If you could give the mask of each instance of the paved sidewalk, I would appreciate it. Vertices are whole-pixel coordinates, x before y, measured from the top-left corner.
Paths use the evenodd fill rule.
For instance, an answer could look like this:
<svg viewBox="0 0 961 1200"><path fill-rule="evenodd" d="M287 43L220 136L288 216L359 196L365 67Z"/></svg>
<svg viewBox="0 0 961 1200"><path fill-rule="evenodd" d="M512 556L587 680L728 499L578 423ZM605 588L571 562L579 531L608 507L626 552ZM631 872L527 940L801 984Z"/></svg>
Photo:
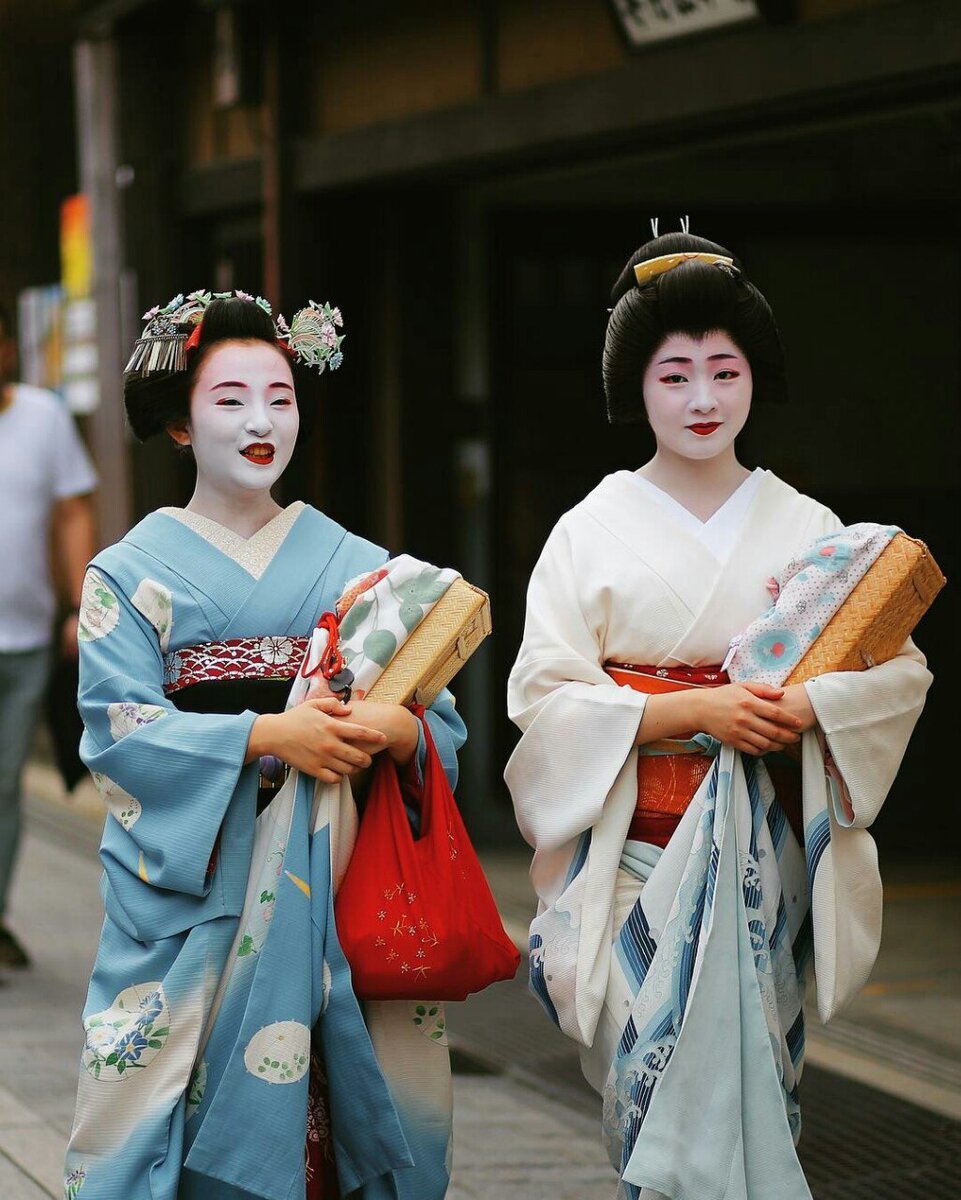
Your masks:
<svg viewBox="0 0 961 1200"><path fill-rule="evenodd" d="M24 938L35 960L31 971L4 973L0 994L0 1195L5 1200L36 1200L61 1196L63 1152L71 1124L81 1041L80 1014L102 919L98 887L99 869L88 848L80 852L28 830L12 899L11 923Z"/></svg>
<svg viewBox="0 0 961 1200"><path fill-rule="evenodd" d="M848 1014L825 1028L810 1020L803 1097L806 1119L801 1155L817 1200L886 1200L908 1190L935 1200L957 1200L961 1150L961 885L956 863L886 862L885 940L873 979ZM32 769L27 840L13 899L12 922L34 951L37 965L29 973L6 973L0 991L0 1200L36 1200L60 1196L60 1163L71 1120L80 1037L79 1014L101 919L96 852L101 811L95 793L82 787L76 800L66 806L48 771ZM520 980L492 988L462 1006L450 1006L448 1026L461 1070L455 1081L455 1168L450 1200L596 1200L610 1200L614 1182L599 1141L598 1099L585 1085L570 1044L553 1029ZM508 929L522 946L533 904L524 852L485 855L485 863Z"/></svg>

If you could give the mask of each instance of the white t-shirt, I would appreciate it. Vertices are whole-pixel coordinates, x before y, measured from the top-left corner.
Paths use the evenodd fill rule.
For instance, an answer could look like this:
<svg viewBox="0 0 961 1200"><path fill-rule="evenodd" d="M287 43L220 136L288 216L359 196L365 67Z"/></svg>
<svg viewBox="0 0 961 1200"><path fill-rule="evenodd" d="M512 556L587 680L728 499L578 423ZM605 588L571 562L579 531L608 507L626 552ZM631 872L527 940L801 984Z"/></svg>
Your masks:
<svg viewBox="0 0 961 1200"><path fill-rule="evenodd" d="M34 649L50 643L56 601L50 573L49 533L52 510L56 500L88 493L97 486L96 474L72 418L55 394L29 385L14 384L11 402L0 413L0 652Z"/></svg>

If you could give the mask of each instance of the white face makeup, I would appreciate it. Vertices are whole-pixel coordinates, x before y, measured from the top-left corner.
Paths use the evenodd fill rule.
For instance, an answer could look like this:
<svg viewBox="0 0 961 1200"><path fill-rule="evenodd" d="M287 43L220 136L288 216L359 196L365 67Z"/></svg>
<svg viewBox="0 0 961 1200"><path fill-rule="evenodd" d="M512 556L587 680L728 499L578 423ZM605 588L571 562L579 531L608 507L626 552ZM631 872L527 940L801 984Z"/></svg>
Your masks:
<svg viewBox="0 0 961 1200"><path fill-rule="evenodd" d="M750 408L754 380L748 361L727 334L719 331L697 338L681 334L670 334L655 352L644 375L643 396L649 421L657 440L658 448L688 459L710 459L728 449L745 424Z"/></svg>
<svg viewBox="0 0 961 1200"><path fill-rule="evenodd" d="M226 499L235 498L242 502L244 493L268 491L283 473L293 453L299 427L299 417L290 366L282 351L261 340L227 341L209 353L196 376L190 402L190 418L185 429L169 431L180 444L191 444L196 461L198 488Z"/></svg>

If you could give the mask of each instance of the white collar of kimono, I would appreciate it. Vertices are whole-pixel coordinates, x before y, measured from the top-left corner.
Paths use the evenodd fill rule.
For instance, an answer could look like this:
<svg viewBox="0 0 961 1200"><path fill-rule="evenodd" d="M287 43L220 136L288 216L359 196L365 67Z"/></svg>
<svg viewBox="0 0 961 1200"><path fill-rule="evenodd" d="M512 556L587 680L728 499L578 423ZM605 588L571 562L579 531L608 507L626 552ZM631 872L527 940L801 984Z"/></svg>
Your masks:
<svg viewBox="0 0 961 1200"><path fill-rule="evenodd" d="M811 502L768 471L762 470L726 562L721 563L696 535L668 512L630 471L620 471L606 477L572 514L584 511L651 569L687 610L691 622L671 651L662 657L657 665L701 665L719 662L726 646L719 645L719 629L728 638L746 626L770 603L763 581L771 569L758 570L758 563L783 564L785 531L807 528Z"/></svg>
<svg viewBox="0 0 961 1200"><path fill-rule="evenodd" d="M762 468L756 468L706 521L702 521L671 496L645 477L635 472L631 476L661 507L668 512L707 548L720 563L725 563L730 555L764 474Z"/></svg>
<svg viewBox="0 0 961 1200"><path fill-rule="evenodd" d="M280 548L305 505L303 501L294 501L249 538L244 538L216 521L183 508L165 507L158 510L162 514L171 516L195 532L236 563L255 579L259 580Z"/></svg>

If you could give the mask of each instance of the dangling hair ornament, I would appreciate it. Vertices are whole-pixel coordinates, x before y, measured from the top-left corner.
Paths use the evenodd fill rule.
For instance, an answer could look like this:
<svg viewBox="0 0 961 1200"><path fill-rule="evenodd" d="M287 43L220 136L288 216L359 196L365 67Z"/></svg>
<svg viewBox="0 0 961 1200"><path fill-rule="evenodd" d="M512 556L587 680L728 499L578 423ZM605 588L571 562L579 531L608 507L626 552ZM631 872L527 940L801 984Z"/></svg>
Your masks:
<svg viewBox="0 0 961 1200"><path fill-rule="evenodd" d="M179 294L163 307L157 306L143 315L146 327L135 345L124 374L142 376L157 373L172 373L186 370L190 352L199 346L204 313L212 300L236 298L255 304L272 318L272 309L268 301L239 290L231 292L214 292L199 290L186 296ZM344 323L339 308L310 301L308 306L295 314L289 325L281 314L273 321L278 345L301 363L322 373L327 368L336 370L344 359L340 346L345 336L336 332Z"/></svg>

